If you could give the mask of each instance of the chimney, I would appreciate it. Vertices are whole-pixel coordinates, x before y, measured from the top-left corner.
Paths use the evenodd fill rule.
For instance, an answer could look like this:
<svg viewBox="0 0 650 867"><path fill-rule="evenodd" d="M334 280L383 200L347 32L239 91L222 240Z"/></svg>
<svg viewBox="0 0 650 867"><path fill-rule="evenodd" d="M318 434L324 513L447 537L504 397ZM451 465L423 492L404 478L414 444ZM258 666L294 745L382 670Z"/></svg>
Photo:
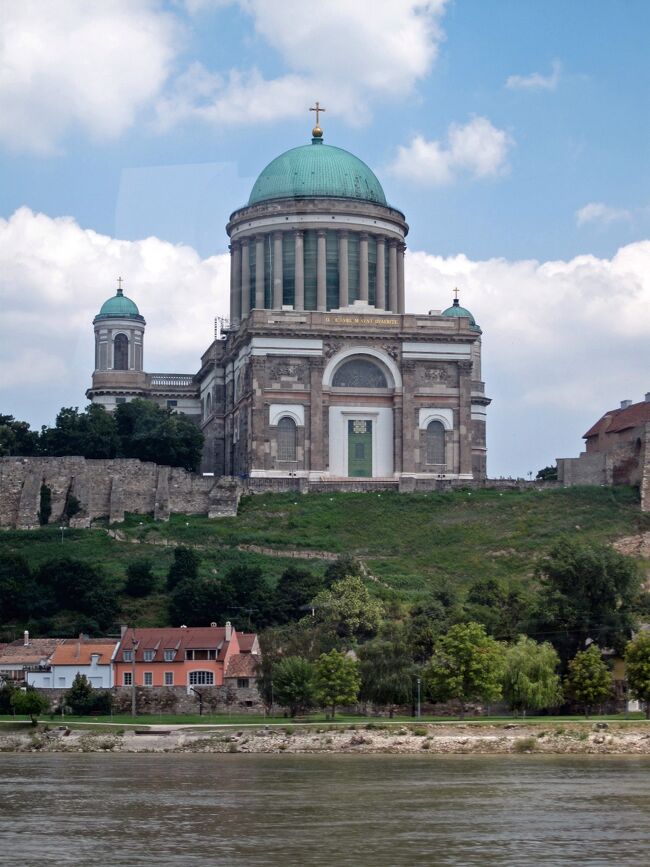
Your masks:
<svg viewBox="0 0 650 867"><path fill-rule="evenodd" d="M650 402L650 392L646 392L645 395L645 402Z"/></svg>
<svg viewBox="0 0 650 867"><path fill-rule="evenodd" d="M30 642L29 639L29 631L25 629L24 634L24 646L28 646Z"/></svg>
<svg viewBox="0 0 650 867"><path fill-rule="evenodd" d="M632 405L633 401L631 400L622 400L620 404L620 408L623 409L627 408Z"/></svg>
<svg viewBox="0 0 650 867"><path fill-rule="evenodd" d="M233 633L231 622L227 621L225 625L225 640L229 642L232 638L232 631Z"/></svg>
<svg viewBox="0 0 650 867"><path fill-rule="evenodd" d="M121 625L120 630L120 638L123 639L128 629L128 625Z"/></svg>

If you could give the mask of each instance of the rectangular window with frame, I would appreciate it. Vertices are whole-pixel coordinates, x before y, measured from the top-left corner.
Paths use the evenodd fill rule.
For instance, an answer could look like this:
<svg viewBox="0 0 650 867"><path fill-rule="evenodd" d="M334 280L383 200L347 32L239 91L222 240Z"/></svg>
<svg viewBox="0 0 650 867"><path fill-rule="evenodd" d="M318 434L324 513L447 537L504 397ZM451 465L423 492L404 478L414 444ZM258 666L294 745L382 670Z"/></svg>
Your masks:
<svg viewBox="0 0 650 867"><path fill-rule="evenodd" d="M123 686L131 686L133 685L132 674L131 672L123 672Z"/></svg>
<svg viewBox="0 0 650 867"><path fill-rule="evenodd" d="M149 649L144 651L144 661L150 662L154 660L155 656L155 650L149 650Z"/></svg>
<svg viewBox="0 0 650 867"><path fill-rule="evenodd" d="M176 650L174 649L165 649L164 652L164 661L173 661L176 655Z"/></svg>
<svg viewBox="0 0 650 867"><path fill-rule="evenodd" d="M123 661L126 662L133 662L133 651L131 650L124 650L123 653Z"/></svg>
<svg viewBox="0 0 650 867"><path fill-rule="evenodd" d="M238 678L237 681L237 687L240 689L245 689L249 688L249 678Z"/></svg>
<svg viewBox="0 0 650 867"><path fill-rule="evenodd" d="M165 672L164 677L164 682L165 686L173 686L174 682L174 673L172 672Z"/></svg>
<svg viewBox="0 0 650 867"><path fill-rule="evenodd" d="M153 673L151 672L144 672L143 683L144 687L152 687L153 685Z"/></svg>
<svg viewBox="0 0 650 867"><path fill-rule="evenodd" d="M210 671L192 671L189 675L189 684L192 686L205 685L214 686L214 673Z"/></svg>

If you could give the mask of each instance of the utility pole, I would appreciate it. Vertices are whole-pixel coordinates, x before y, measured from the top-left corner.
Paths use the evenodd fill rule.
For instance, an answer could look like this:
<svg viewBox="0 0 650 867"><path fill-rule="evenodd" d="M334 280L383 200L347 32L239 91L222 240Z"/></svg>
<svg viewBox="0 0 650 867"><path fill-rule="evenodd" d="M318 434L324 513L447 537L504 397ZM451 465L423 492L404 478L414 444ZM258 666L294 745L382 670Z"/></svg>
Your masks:
<svg viewBox="0 0 650 867"><path fill-rule="evenodd" d="M136 678L136 654L138 646L138 643L135 636L135 630L134 628L132 638L132 662L131 705L131 713L132 717L136 717L137 713Z"/></svg>

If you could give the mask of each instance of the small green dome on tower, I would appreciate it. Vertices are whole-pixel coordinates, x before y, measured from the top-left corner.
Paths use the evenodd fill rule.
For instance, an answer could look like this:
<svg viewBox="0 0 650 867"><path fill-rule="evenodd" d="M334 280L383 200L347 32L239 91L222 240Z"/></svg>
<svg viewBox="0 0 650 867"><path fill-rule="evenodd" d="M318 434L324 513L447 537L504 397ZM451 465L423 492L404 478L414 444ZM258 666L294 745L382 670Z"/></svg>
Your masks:
<svg viewBox="0 0 650 867"><path fill-rule="evenodd" d="M451 307L449 307L442 312L443 316L460 318L461 317L469 319L470 324L469 326L471 330L481 333L481 330L470 311L460 305L458 298L455 298Z"/></svg>
<svg viewBox="0 0 650 867"><path fill-rule="evenodd" d="M118 288L115 296L110 298L104 302L95 320L111 318L130 318L145 321L139 312L137 305L129 298L124 295L121 286L121 277L118 282Z"/></svg>
<svg viewBox="0 0 650 867"><path fill-rule="evenodd" d="M317 126L313 132L312 143L288 150L269 163L256 180L249 198L248 206L270 200L303 197L330 197L354 199L387 206L386 197L379 181L371 169L361 160L347 151L337 147L324 144L321 129Z"/></svg>

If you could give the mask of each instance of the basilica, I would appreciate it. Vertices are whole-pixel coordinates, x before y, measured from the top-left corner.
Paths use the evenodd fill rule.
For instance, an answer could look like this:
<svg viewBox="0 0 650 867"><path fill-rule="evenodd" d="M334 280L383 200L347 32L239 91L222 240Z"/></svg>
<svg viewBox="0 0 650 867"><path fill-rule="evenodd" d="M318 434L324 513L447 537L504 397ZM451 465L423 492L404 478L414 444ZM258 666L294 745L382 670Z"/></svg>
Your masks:
<svg viewBox="0 0 650 867"><path fill-rule="evenodd" d="M226 228L230 241L230 322L205 351L196 374L146 374L144 367L145 319L120 287L95 316L95 368L87 398L108 408L144 396L193 418L205 436L202 471L216 476L284 480L295 478L342 483L373 478L423 490L439 480L481 480L486 478L486 398L481 373L481 328L456 297L448 308L415 315L405 309L405 241L409 228L403 213L388 203L380 182L368 166L353 154L325 142L318 121L310 142L279 155L261 171L244 206L233 212Z"/></svg>

